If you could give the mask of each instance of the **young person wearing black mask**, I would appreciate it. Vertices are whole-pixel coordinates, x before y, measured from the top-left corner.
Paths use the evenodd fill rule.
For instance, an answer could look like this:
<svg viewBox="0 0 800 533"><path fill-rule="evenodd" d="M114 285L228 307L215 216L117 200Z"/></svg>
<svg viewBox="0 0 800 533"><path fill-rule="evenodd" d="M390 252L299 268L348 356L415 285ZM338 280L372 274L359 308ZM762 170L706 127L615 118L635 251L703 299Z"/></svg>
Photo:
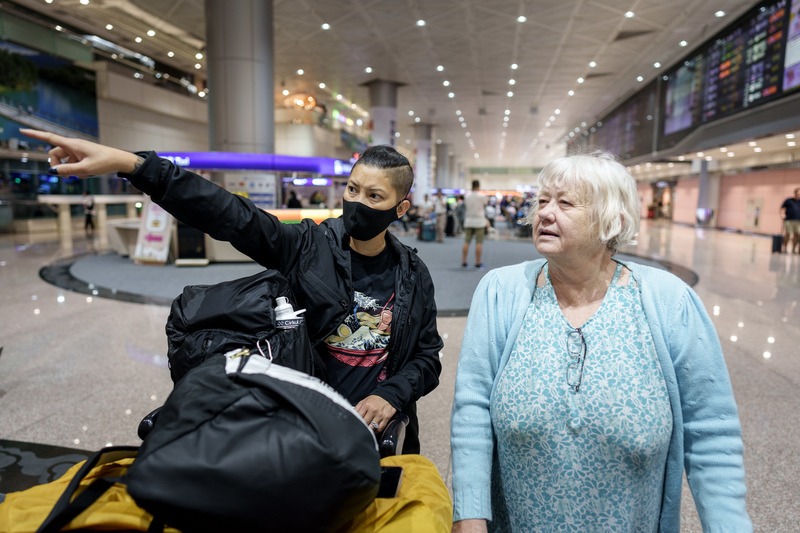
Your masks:
<svg viewBox="0 0 800 533"><path fill-rule="evenodd" d="M23 130L24 134L53 145L49 153L53 174L86 176L117 172L128 178L132 184L181 221L203 231L218 240L228 241L237 249L265 267L279 271L288 278L299 308L306 308L305 318L312 344L324 362L328 382L355 405L356 410L376 432L381 432L395 413L402 410L410 419L402 453L419 453L416 400L437 387L441 366L438 354L444 345L437 331L433 284L428 270L417 254L386 230L390 224L406 213L411 203L406 199L413 181L413 171L407 159L388 145L368 148L353 167L343 198L343 217L318 224L307 219L298 224L284 224L242 197L228 192L218 186L157 156L155 152L132 153L85 141L33 130Z"/></svg>

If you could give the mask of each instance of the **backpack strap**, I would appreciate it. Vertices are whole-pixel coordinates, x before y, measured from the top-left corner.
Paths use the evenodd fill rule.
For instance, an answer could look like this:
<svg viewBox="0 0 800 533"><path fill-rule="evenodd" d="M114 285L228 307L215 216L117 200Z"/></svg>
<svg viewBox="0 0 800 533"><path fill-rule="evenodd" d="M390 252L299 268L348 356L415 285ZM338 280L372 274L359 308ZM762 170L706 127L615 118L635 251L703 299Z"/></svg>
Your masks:
<svg viewBox="0 0 800 533"><path fill-rule="evenodd" d="M74 476L46 519L38 529L36 533L54 533L59 531L89 507L111 487L116 483L124 483L124 476L98 478L76 496L75 495L82 481L93 468L126 458L137 457L139 447L131 446L113 446L104 448L96 452L87 460ZM163 531L163 523L154 519L147 532Z"/></svg>

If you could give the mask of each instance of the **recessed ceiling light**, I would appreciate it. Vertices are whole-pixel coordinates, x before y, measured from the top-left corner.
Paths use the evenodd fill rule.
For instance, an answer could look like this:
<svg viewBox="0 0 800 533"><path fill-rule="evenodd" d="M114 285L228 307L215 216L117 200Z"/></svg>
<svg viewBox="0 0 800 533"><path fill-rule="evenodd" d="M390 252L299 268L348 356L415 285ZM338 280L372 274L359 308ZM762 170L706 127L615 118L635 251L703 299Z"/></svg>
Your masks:
<svg viewBox="0 0 800 533"><path fill-rule="evenodd" d="M624 16L627 18L633 18L635 16L634 12L630 11L627 11Z"/></svg>
<svg viewBox="0 0 800 533"><path fill-rule="evenodd" d="M443 86L447 87L448 85L449 87L450 83L448 80L444 80L446 81L443 81Z"/></svg>
<svg viewBox="0 0 800 533"><path fill-rule="evenodd" d="M88 5L90 3L89 0L80 0L80 4L84 5Z"/></svg>
<svg viewBox="0 0 800 533"><path fill-rule="evenodd" d="M503 117L504 122L508 122L510 118L508 116L504 116L506 117Z"/></svg>
<svg viewBox="0 0 800 533"><path fill-rule="evenodd" d="M174 52L170 51L166 54L171 58L175 56Z"/></svg>
<svg viewBox="0 0 800 533"><path fill-rule="evenodd" d="M727 152L727 156L729 157L733 157L735 156L734 152Z"/></svg>
<svg viewBox="0 0 800 533"><path fill-rule="evenodd" d="M757 146L757 142L755 141L751 141L747 144L752 147Z"/></svg>
<svg viewBox="0 0 800 533"><path fill-rule="evenodd" d="M508 85L515 85L516 82L515 79L509 79L508 83L510 84Z"/></svg>
<svg viewBox="0 0 800 533"><path fill-rule="evenodd" d="M554 114L556 115L560 114L561 110L559 109L555 109Z"/></svg>
<svg viewBox="0 0 800 533"><path fill-rule="evenodd" d="M514 93L511 91L510 90L507 94L508 97L513 97Z"/></svg>
<svg viewBox="0 0 800 533"><path fill-rule="evenodd" d="M457 116L460 116L461 115L461 111L459 110L457 110L456 113Z"/></svg>
<svg viewBox="0 0 800 533"><path fill-rule="evenodd" d="M595 61L591 61L590 63L589 61L589 67L593 68L597 65Z"/></svg>
<svg viewBox="0 0 800 533"><path fill-rule="evenodd" d="M686 47L688 44L688 42L684 40L683 40L679 42L679 46L684 47Z"/></svg>
<svg viewBox="0 0 800 533"><path fill-rule="evenodd" d="M698 152L696 153L697 157L701 158L705 156L704 152Z"/></svg>
<svg viewBox="0 0 800 533"><path fill-rule="evenodd" d="M796 142L794 141L788 141L787 144L787 146L793 147L796 146Z"/></svg>
<svg viewBox="0 0 800 533"><path fill-rule="evenodd" d="M200 63L196 63L195 65L195 69L199 69L198 70L202 68L202 65Z"/></svg>
<svg viewBox="0 0 800 533"><path fill-rule="evenodd" d="M720 147L720 151L723 152L727 152L727 147Z"/></svg>
<svg viewBox="0 0 800 533"><path fill-rule="evenodd" d="M304 74L304 70L302 69L298 69L297 72L298 75L302 75Z"/></svg>
<svg viewBox="0 0 800 533"><path fill-rule="evenodd" d="M444 68L442 65L438 65L440 66L437 66L437 71L441 72L442 70L443 72Z"/></svg>
<svg viewBox="0 0 800 533"><path fill-rule="evenodd" d="M705 159L707 161L712 161L713 159L713 157L711 156L706 156Z"/></svg>
<svg viewBox="0 0 800 533"><path fill-rule="evenodd" d="M284 96L288 96L289 94L289 90L285 89L282 92L282 93Z"/></svg>
<svg viewBox="0 0 800 533"><path fill-rule="evenodd" d="M342 98L343 98L341 94L337 94L336 96L337 100L342 100Z"/></svg>
<svg viewBox="0 0 800 533"><path fill-rule="evenodd" d="M655 62L653 66L655 67L653 68L659 68L661 67L661 63L659 62Z"/></svg>
<svg viewBox="0 0 800 533"><path fill-rule="evenodd" d="M577 80L578 83L580 84L584 83L584 78L580 77Z"/></svg>
<svg viewBox="0 0 800 533"><path fill-rule="evenodd" d="M550 116L550 120L551 122L555 121L555 116Z"/></svg>
<svg viewBox="0 0 800 533"><path fill-rule="evenodd" d="M679 161L683 161L685 160L685 156L679 156L678 159Z"/></svg>
<svg viewBox="0 0 800 533"><path fill-rule="evenodd" d="M415 117L415 122L419 123L421 121L420 117Z"/></svg>
<svg viewBox="0 0 800 533"><path fill-rule="evenodd" d="M517 22L522 23L526 22L527 21L527 17L521 15L516 18Z"/></svg>
<svg viewBox="0 0 800 533"><path fill-rule="evenodd" d="M569 90L567 94L570 96L573 96L575 94L573 90Z"/></svg>
<svg viewBox="0 0 800 533"><path fill-rule="evenodd" d="M416 25L420 27L422 27L426 25L426 24L425 20L419 19L421 20L417 20Z"/></svg>
<svg viewBox="0 0 800 533"><path fill-rule="evenodd" d="M147 35L151 37L155 36L156 32L153 30L148 30L147 33Z"/></svg>
<svg viewBox="0 0 800 533"><path fill-rule="evenodd" d="M410 115L408 116L414 116L414 112L413 110L409 110L408 114Z"/></svg>
<svg viewBox="0 0 800 533"><path fill-rule="evenodd" d="M327 23L323 23L321 26L321 29L324 30L329 30L331 26Z"/></svg>
<svg viewBox="0 0 800 533"><path fill-rule="evenodd" d="M715 16L719 18L723 17L726 15L725 11L720 10L716 12L715 11Z"/></svg>
<svg viewBox="0 0 800 533"><path fill-rule="evenodd" d="M327 85L323 82L322 82L320 83L319 84L319 88L324 89L326 86Z"/></svg>
<svg viewBox="0 0 800 533"><path fill-rule="evenodd" d="M642 82L644 78L641 76L637 76L637 81Z"/></svg>
<svg viewBox="0 0 800 533"><path fill-rule="evenodd" d="M140 37L136 37L135 40L136 43L140 43L142 42L142 38Z"/></svg>
<svg viewBox="0 0 800 533"><path fill-rule="evenodd" d="M372 72L372 68L370 67L366 67L365 70L366 73L370 73Z"/></svg>
<svg viewBox="0 0 800 533"><path fill-rule="evenodd" d="M111 24L107 24L106 27L106 29L110 31L111 30L113 29L113 25Z"/></svg>
<svg viewBox="0 0 800 533"><path fill-rule="evenodd" d="M454 98L455 96L456 95L452 92L451 92L447 94L449 98Z"/></svg>
<svg viewBox="0 0 800 533"><path fill-rule="evenodd" d="M786 139L794 139L795 137L795 135L791 133L787 134L785 136Z"/></svg>
<svg viewBox="0 0 800 533"><path fill-rule="evenodd" d="M196 57L196 59L200 60L204 57L202 53L198 52L195 57Z"/></svg>
<svg viewBox="0 0 800 533"><path fill-rule="evenodd" d="M762 150L762 148L760 147L755 147L754 150L756 152L761 152Z"/></svg>
<svg viewBox="0 0 800 533"><path fill-rule="evenodd" d="M546 122L545 126L548 127L550 127L551 126L551 122Z"/></svg>
<svg viewBox="0 0 800 533"><path fill-rule="evenodd" d="M514 70L518 69L518 64L514 63L513 64L512 63L510 67L513 71Z"/></svg>

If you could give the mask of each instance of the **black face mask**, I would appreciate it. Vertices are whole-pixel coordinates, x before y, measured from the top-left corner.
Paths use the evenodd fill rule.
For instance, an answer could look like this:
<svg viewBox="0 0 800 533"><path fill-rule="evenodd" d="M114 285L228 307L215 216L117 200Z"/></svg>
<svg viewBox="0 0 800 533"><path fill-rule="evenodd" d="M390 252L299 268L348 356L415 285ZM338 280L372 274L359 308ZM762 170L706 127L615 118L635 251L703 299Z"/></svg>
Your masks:
<svg viewBox="0 0 800 533"><path fill-rule="evenodd" d="M346 232L353 238L362 241L367 241L375 237L387 228L390 224L398 219L397 212L397 208L403 200L392 208L385 210L377 210L369 207L359 202L350 202L343 199L343 219Z"/></svg>

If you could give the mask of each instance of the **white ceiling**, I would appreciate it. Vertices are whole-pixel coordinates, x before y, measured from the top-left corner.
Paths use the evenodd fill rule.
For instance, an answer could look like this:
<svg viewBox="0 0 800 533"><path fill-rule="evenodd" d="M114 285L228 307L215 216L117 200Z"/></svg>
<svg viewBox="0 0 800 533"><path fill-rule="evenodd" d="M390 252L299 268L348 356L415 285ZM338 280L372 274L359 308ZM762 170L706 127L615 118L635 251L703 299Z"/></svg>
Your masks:
<svg viewBox="0 0 800 533"><path fill-rule="evenodd" d="M400 82L398 109L399 146L413 147L413 118L435 125L433 137L445 143L467 167L537 167L564 153L563 137L581 122L592 123L758 2L746 0L273 0L275 56L274 74L276 94L283 89L309 92L323 102L338 94L368 110L368 90L362 83L377 78ZM197 72L195 54L203 51L205 31L204 0L90 0L87 6L76 0L14 0L21 5L185 71L204 74L205 62ZM462 127L457 111L461 111L466 127ZM719 9L727 14L721 18L714 15ZM157 31L153 37L146 36L149 29ZM508 127L503 125L508 110ZM544 125L554 116L551 127Z"/></svg>

